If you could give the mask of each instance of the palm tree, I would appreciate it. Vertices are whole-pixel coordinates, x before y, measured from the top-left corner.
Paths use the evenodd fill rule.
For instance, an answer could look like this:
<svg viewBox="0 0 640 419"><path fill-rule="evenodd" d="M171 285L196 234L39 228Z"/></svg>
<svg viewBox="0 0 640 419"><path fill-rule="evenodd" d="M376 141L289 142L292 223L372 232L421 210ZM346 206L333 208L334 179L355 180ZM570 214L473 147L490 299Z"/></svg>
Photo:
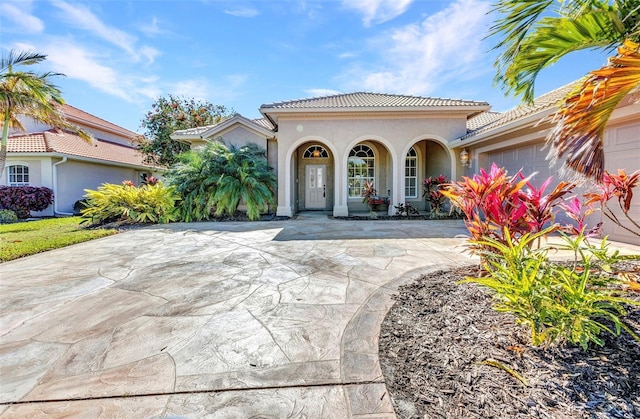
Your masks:
<svg viewBox="0 0 640 419"><path fill-rule="evenodd" d="M12 49L7 57L3 56L0 62L0 111L2 115L2 138L0 148L0 174L4 171L6 160L9 128L16 128L22 131L26 131L18 118L21 114L58 129L64 129L72 131L89 141L92 136L77 127L67 122L59 107L64 101L60 90L49 80L55 76L63 76L63 74L50 72L39 74L29 71L23 71L15 70L14 67L35 65L46 59L46 55L30 52L16 52Z"/></svg>
<svg viewBox="0 0 640 419"><path fill-rule="evenodd" d="M268 166L265 151L255 144L251 143L238 149L231 144L225 154L226 160L223 173L220 178L215 196L216 204L216 216L226 213L232 216L241 202L245 203L247 216L251 221L260 218L260 213L265 211L269 204L274 204L274 190L277 182L272 168Z"/></svg>
<svg viewBox="0 0 640 419"><path fill-rule="evenodd" d="M501 52L495 63L497 69L496 82L504 87L506 93L521 96L525 102L533 102L535 81L538 73L565 55L579 50L602 49L617 52L604 67L591 72L564 98L552 120L557 124L546 139L550 147L549 159L553 162L564 158L564 166L582 176L601 182L604 172L603 133L612 112L622 99L640 88L640 5L637 0L574 0L559 3L555 0L498 0L493 11L502 15L491 28L490 35L501 38L494 48Z"/></svg>

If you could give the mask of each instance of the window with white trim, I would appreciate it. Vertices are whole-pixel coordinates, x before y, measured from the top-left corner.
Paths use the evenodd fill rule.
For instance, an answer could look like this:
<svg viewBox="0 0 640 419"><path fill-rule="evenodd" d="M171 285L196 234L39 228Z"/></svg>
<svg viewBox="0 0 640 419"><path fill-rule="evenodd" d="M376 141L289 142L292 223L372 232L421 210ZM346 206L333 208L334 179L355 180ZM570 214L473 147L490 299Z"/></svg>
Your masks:
<svg viewBox="0 0 640 419"><path fill-rule="evenodd" d="M24 165L12 165L8 167L8 180L9 186L29 186L29 167Z"/></svg>
<svg viewBox="0 0 640 419"><path fill-rule="evenodd" d="M308 147L303 154L303 158L328 158L329 156L327 150L325 149L321 146L317 145L313 145L313 146Z"/></svg>
<svg viewBox="0 0 640 419"><path fill-rule="evenodd" d="M407 153L405 161L405 198L418 198L417 156L416 150L412 147Z"/></svg>
<svg viewBox="0 0 640 419"><path fill-rule="evenodd" d="M374 182L375 178L375 155L372 149L366 145L362 144L357 144L350 152L348 160L348 197L351 198L361 197L363 187L365 182Z"/></svg>

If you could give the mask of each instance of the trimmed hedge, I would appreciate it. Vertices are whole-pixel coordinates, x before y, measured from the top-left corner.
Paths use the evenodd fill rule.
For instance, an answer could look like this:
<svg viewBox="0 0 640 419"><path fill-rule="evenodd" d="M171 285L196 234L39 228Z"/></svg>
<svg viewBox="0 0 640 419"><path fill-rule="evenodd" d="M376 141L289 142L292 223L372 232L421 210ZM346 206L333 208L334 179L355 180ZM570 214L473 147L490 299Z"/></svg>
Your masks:
<svg viewBox="0 0 640 419"><path fill-rule="evenodd" d="M0 209L5 209L14 211L19 219L24 219L29 217L31 211L43 211L53 203L54 195L51 189L44 187L22 186L0 186Z"/></svg>

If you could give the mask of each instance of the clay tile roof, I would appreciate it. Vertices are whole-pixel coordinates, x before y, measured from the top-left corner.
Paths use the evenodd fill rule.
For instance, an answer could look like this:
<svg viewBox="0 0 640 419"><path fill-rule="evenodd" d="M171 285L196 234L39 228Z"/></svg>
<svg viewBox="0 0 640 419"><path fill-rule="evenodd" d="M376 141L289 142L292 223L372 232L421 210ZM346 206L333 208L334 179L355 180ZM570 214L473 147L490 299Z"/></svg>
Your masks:
<svg viewBox="0 0 640 419"><path fill-rule="evenodd" d="M251 120L255 123L269 130L273 130L274 128L273 124L266 118L258 118Z"/></svg>
<svg viewBox="0 0 640 419"><path fill-rule="evenodd" d="M469 119L467 123L468 133L460 139L466 139L487 131L492 130L543 111L551 109L557 106L560 101L575 87L578 82L574 82L547 93L535 99L533 104L523 104L502 113L486 112Z"/></svg>
<svg viewBox="0 0 640 419"><path fill-rule="evenodd" d="M32 152L37 153L42 153L52 151L47 146L44 133L33 133L29 134L25 134L10 136L7 145L7 153L28 153Z"/></svg>
<svg viewBox="0 0 640 419"><path fill-rule="evenodd" d="M459 106L488 106L489 103L466 100L425 97L402 95L361 92L341 94L329 96L293 100L262 105L260 109L307 109L332 108L336 109L355 108L413 108L436 107Z"/></svg>
<svg viewBox="0 0 640 419"><path fill-rule="evenodd" d="M122 127L86 112L67 104L61 105L62 110L68 121L78 124L88 125L118 134L126 138L132 139L139 136L139 134Z"/></svg>
<svg viewBox="0 0 640 419"><path fill-rule="evenodd" d="M41 133L37 133L22 135L16 135L9 138L7 150L10 153L58 153L62 154L130 165L153 167L143 162L143 157L135 148L102 140L95 140L90 143L86 141L74 134L66 132L57 132L53 130L49 130Z"/></svg>

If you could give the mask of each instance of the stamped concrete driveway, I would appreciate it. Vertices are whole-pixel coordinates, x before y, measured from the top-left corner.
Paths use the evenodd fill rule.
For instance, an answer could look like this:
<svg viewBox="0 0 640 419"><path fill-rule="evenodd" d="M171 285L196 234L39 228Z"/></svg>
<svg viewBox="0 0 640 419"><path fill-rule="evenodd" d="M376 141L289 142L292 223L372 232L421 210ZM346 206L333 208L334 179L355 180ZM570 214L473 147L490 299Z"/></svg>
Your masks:
<svg viewBox="0 0 640 419"><path fill-rule="evenodd" d="M336 417L395 417L380 369L377 354L379 325L392 302L390 296L398 285L428 270L470 263L457 235L465 232L460 221L348 221L327 219L326 215L303 214L297 220L259 223L204 223L163 225L131 231L0 265L0 414L4 417L70 416L87 417Z"/></svg>

